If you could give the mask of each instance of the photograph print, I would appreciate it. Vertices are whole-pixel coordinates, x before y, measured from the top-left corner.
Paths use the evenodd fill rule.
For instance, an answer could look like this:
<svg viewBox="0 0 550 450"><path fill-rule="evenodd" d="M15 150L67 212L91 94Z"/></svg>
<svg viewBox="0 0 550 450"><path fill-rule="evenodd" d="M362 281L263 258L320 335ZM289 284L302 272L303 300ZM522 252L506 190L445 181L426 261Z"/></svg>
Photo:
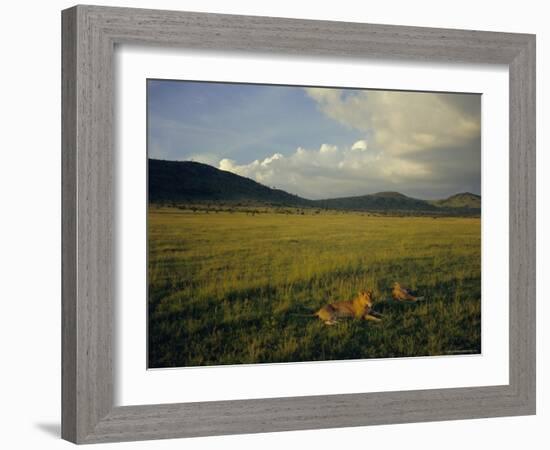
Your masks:
<svg viewBox="0 0 550 450"><path fill-rule="evenodd" d="M147 79L147 174L148 182L147 237L147 349L149 369L160 368L414 357L472 355L481 354L481 95L473 93L420 92L340 87L298 86Z"/></svg>

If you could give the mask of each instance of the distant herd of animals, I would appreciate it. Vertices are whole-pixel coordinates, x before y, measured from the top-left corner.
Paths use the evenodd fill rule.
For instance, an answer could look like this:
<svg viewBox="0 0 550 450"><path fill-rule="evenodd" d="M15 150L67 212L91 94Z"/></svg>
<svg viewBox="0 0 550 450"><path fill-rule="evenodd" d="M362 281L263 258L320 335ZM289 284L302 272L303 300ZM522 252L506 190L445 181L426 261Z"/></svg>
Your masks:
<svg viewBox="0 0 550 450"><path fill-rule="evenodd" d="M355 318L378 322L382 320L383 315L373 310L374 300L372 290L360 291L356 298L350 301L342 301L328 304L324 306L312 315L319 318L327 325L334 325L341 319ZM415 302L423 300L425 298L417 296L412 290L395 281L392 291L392 300L400 302Z"/></svg>

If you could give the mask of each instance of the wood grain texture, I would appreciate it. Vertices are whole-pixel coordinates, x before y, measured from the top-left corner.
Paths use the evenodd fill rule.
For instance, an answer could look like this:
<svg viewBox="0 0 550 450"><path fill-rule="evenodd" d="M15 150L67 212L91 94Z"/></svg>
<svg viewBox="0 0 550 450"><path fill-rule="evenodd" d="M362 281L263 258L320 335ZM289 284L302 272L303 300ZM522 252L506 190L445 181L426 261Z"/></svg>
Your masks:
<svg viewBox="0 0 550 450"><path fill-rule="evenodd" d="M510 159L509 163L510 169L510 223L510 270L509 290L510 294L510 384L518 390L517 394L528 407L535 411L536 377L536 315L535 311L536 301L535 283L536 279L536 147L535 41L533 38L520 52L509 65L510 81Z"/></svg>
<svg viewBox="0 0 550 450"><path fill-rule="evenodd" d="M62 436L72 441L76 441L76 357L77 353L76 314L77 303L76 284L76 211L77 207L76 200L76 74L76 10L72 9L63 14L62 19L62 147L62 303Z"/></svg>
<svg viewBox="0 0 550 450"><path fill-rule="evenodd" d="M62 140L63 204L63 297L62 302L63 392L62 436L71 442L85 443L246 433L531 414L535 412L535 40L533 35L321 21L85 6L78 6L63 12L62 78L63 86ZM113 407L113 376L112 361L114 294L113 232L113 163L115 156L113 114L113 46L120 43L172 46L204 51L215 50L355 59L376 58L508 65L510 73L510 384L503 386L378 393L371 393L160 405Z"/></svg>
<svg viewBox="0 0 550 450"><path fill-rule="evenodd" d="M92 433L97 423L111 411L113 405L112 342L113 269L112 240L113 229L112 178L112 43L107 35L97 28L83 8L74 8L64 13L63 24L63 64L63 81L67 95L63 100L63 134L68 137L63 140L63 168L63 214L71 228L64 229L63 240L67 255L63 254L64 282L68 288L63 294L63 401L73 406L62 414L62 437L78 442Z"/></svg>

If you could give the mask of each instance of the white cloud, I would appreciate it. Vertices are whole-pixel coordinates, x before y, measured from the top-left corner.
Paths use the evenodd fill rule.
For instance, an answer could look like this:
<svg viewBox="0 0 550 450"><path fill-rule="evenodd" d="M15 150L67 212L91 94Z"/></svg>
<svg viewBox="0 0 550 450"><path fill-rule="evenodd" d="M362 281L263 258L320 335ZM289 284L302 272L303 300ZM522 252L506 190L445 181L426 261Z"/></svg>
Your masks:
<svg viewBox="0 0 550 450"><path fill-rule="evenodd" d="M357 141L352 145L351 150L366 151L368 146L366 140L360 140L358 141Z"/></svg>
<svg viewBox="0 0 550 450"><path fill-rule="evenodd" d="M372 193L384 185L422 178L428 176L430 172L429 167L417 162L401 160L375 151L369 151L366 140L359 140L350 146L341 148L324 143L318 150L299 147L288 156L277 153L262 160L256 160L246 164L239 164L229 159L222 159L219 164L219 169L233 172L269 186L275 187L310 198L322 198L359 193Z"/></svg>
<svg viewBox="0 0 550 450"><path fill-rule="evenodd" d="M307 94L316 101L321 111L329 117L349 127L371 136L369 144L391 155L402 155L448 147L460 147L480 135L480 97L476 95L461 95L453 94L387 91L349 91L336 89L306 88Z"/></svg>
<svg viewBox="0 0 550 450"><path fill-rule="evenodd" d="M327 116L356 131L362 138L346 146L336 146L326 142L317 149L299 147L290 154L275 153L263 159L241 164L226 158L219 162L219 168L253 179L263 184L313 199L365 194L388 190L394 190L423 198L436 198L466 190L480 191L480 96L382 91L348 91L336 89L306 88L307 94L316 101L320 110Z"/></svg>

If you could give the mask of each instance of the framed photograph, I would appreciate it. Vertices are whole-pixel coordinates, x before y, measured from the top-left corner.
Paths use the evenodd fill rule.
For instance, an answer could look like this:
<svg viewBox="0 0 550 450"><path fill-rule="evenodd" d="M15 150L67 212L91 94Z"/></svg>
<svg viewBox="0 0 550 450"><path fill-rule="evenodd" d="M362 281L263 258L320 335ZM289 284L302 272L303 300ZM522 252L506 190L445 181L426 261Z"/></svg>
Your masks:
<svg viewBox="0 0 550 450"><path fill-rule="evenodd" d="M87 6L76 6L62 12L63 160L62 436L77 444L535 414L535 39L534 35Z"/></svg>

